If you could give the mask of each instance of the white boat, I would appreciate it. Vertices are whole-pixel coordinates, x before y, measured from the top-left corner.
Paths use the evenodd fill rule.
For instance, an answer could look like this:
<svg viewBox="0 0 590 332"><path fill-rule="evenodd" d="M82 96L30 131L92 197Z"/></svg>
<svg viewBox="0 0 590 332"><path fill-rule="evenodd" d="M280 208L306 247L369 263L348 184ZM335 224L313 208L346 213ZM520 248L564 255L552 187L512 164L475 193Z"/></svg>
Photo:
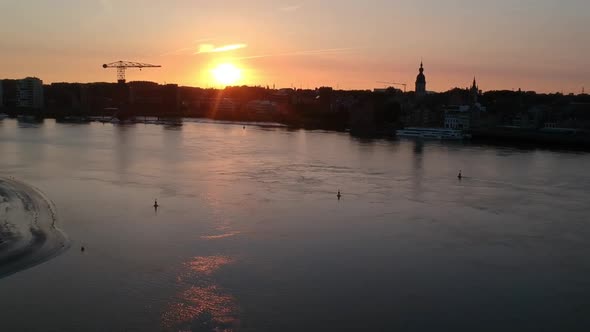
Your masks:
<svg viewBox="0 0 590 332"><path fill-rule="evenodd" d="M404 129L396 130L396 135L400 137L408 137L425 139L448 140L458 140L467 139L471 137L469 134L465 134L462 130L442 128L431 128L413 127L409 127Z"/></svg>

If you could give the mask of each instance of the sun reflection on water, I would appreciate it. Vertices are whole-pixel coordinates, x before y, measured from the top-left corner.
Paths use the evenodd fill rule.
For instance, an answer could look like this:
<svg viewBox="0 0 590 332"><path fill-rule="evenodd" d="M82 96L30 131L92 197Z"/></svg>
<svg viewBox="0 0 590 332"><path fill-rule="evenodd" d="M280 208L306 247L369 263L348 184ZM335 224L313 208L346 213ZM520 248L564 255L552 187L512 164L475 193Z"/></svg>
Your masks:
<svg viewBox="0 0 590 332"><path fill-rule="evenodd" d="M225 265L232 263L233 259L229 257L225 256L203 256L199 257L195 257L192 261L185 263L192 271L205 275L210 275L215 272L220 268Z"/></svg>
<svg viewBox="0 0 590 332"><path fill-rule="evenodd" d="M220 239L232 237L237 235L241 233L242 232L236 231L232 231L227 233L212 235L204 235L200 237L203 239L212 240L216 239Z"/></svg>
<svg viewBox="0 0 590 332"><path fill-rule="evenodd" d="M179 295L179 299L169 307L162 317L162 322L165 328L179 328L184 331L200 331L206 328L215 331L219 331L230 332L235 330L239 323L238 316L238 307L234 298L215 285L202 287L196 286L191 287Z"/></svg>
<svg viewBox="0 0 590 332"><path fill-rule="evenodd" d="M211 331L228 332L235 331L239 324L238 306L235 298L215 282L213 276L220 268L234 262L232 257L217 255L219 256L198 256L185 263L182 271L177 279L182 290L175 298L162 315L162 327L167 331Z"/></svg>

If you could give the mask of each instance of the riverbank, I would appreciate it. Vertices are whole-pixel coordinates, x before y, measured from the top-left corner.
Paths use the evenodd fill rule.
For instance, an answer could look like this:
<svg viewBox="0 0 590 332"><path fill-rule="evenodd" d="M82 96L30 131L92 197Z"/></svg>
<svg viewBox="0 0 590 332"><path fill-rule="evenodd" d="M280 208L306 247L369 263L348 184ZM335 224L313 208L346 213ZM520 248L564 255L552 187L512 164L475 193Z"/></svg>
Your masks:
<svg viewBox="0 0 590 332"><path fill-rule="evenodd" d="M37 189L13 178L0 178L0 278L4 277L44 262L60 254L70 246L66 235L57 226L57 216L52 203Z"/></svg>

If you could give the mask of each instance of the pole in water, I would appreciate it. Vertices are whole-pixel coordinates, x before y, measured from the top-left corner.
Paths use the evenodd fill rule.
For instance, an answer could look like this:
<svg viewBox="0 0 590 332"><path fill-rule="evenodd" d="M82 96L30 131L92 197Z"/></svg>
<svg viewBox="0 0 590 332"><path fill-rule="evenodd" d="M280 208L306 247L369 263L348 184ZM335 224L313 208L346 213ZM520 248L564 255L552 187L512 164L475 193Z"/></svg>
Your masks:
<svg viewBox="0 0 590 332"><path fill-rule="evenodd" d="M84 252L85 251L85 247L83 246L81 246L81 252Z"/></svg>
<svg viewBox="0 0 590 332"><path fill-rule="evenodd" d="M462 179L462 171L460 170L457 177L459 178L457 179Z"/></svg>
<svg viewBox="0 0 590 332"><path fill-rule="evenodd" d="M154 207L156 210L159 206L157 200L158 199L156 199L153 206L154 206Z"/></svg>
<svg viewBox="0 0 590 332"><path fill-rule="evenodd" d="M340 200L342 195L341 194L340 190L338 190L337 196L338 200Z"/></svg>

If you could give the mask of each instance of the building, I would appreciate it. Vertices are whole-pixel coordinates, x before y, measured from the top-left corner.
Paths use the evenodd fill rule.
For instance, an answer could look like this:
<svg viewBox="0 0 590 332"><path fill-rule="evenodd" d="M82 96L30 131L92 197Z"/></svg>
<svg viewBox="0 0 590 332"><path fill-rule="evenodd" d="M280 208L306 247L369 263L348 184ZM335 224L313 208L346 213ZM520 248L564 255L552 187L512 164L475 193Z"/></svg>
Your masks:
<svg viewBox="0 0 590 332"><path fill-rule="evenodd" d="M246 105L247 110L256 114L272 114L277 112L278 110L277 105L275 102L267 100L251 100L253 101L249 101Z"/></svg>
<svg viewBox="0 0 590 332"><path fill-rule="evenodd" d="M450 100L455 101L462 101L462 104L455 104L444 107L444 127L451 129L469 130L472 126L477 126L482 113L484 113L488 110L478 102L478 98L481 93L477 85L476 79L474 78L471 88L465 89L453 89L451 92ZM461 97L465 95L465 99Z"/></svg>
<svg viewBox="0 0 590 332"><path fill-rule="evenodd" d="M424 97L426 94L426 79L424 73L423 63L421 62L415 85L415 92L417 97Z"/></svg>
<svg viewBox="0 0 590 332"><path fill-rule="evenodd" d="M222 113L235 112L237 108L236 104L232 99L228 98L219 98L221 99L216 99L213 104L213 110L216 114L218 112Z"/></svg>
<svg viewBox="0 0 590 332"><path fill-rule="evenodd" d="M471 114L467 112L455 111L445 111L444 124L444 128L453 129L465 130L469 130L471 126Z"/></svg>
<svg viewBox="0 0 590 332"><path fill-rule="evenodd" d="M179 89L176 84L172 84L160 85L153 82L139 81L129 82L129 101L130 107L134 112L135 114L148 115L168 116L177 115L180 105L180 98Z"/></svg>
<svg viewBox="0 0 590 332"><path fill-rule="evenodd" d="M5 80L0 80L0 84L2 92L2 104L0 104L0 107L7 109L15 109L18 103L18 99L17 86L18 80L10 79L3 79Z"/></svg>
<svg viewBox="0 0 590 332"><path fill-rule="evenodd" d="M54 83L44 86L43 92L45 100L44 106L46 110L51 112L60 111L70 111L74 110L81 111L83 106L87 106L85 90L85 85L78 83Z"/></svg>
<svg viewBox="0 0 590 332"><path fill-rule="evenodd" d="M18 103L17 106L23 108L28 108L39 109L43 108L44 104L43 87L43 83L40 79L33 77L27 77L27 78L19 80L17 84Z"/></svg>

